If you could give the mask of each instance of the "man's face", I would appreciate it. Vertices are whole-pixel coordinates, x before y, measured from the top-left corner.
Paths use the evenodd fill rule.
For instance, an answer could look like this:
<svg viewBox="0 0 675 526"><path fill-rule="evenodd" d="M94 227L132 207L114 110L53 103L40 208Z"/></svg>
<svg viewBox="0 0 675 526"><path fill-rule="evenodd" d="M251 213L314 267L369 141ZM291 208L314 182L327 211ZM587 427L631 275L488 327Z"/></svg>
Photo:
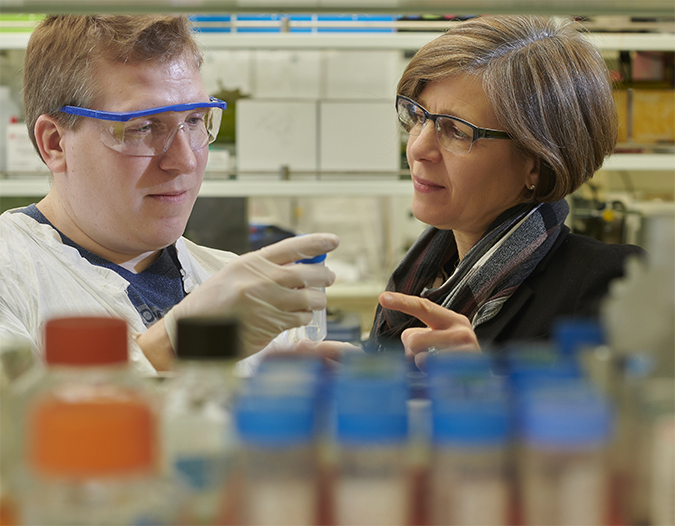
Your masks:
<svg viewBox="0 0 675 526"><path fill-rule="evenodd" d="M111 260L118 259L117 254L133 256L160 249L174 242L182 235L200 188L208 156L208 146L192 152L185 131L179 131L167 151L155 157L137 157L125 155L107 147L100 140L100 121L84 117L80 127L65 133L62 141L66 157L66 172L55 176L55 184L59 185L59 205L67 216L64 232L86 248ZM102 89L101 96L91 109L115 112L128 112L182 103L209 102L198 68L188 59L183 58L167 64L125 64L105 62L98 66L97 73Z"/></svg>

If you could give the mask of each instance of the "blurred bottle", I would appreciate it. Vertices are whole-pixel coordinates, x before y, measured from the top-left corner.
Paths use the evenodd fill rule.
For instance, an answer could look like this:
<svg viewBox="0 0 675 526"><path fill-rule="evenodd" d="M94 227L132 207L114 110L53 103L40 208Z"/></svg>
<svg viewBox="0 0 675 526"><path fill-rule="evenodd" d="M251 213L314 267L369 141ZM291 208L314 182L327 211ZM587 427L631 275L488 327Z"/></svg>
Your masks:
<svg viewBox="0 0 675 526"><path fill-rule="evenodd" d="M518 460L520 497L525 525L550 525L573 526L602 525L609 523L610 503L608 462L606 453L611 431L612 415L609 403L584 381L558 382L551 387L539 386L523 394L518 410L520 448Z"/></svg>
<svg viewBox="0 0 675 526"><path fill-rule="evenodd" d="M242 445L244 494L241 523L253 526L272 525L304 526L317 524L319 520L319 499L320 495L316 433L317 388L319 381L314 367L304 356L298 356L297 370L289 366L295 362L292 357L264 362L257 375L247 380L237 400L235 411L238 435Z"/></svg>
<svg viewBox="0 0 675 526"><path fill-rule="evenodd" d="M334 489L334 507L335 525L380 525L395 526L408 524L411 519L414 488L410 472L407 400L408 396L407 369L405 361L400 356L357 354L349 357L335 383L334 398L335 423L334 438L336 445L336 473Z"/></svg>
<svg viewBox="0 0 675 526"><path fill-rule="evenodd" d="M18 524L18 494L16 484L17 469L19 468L20 448L19 420L20 410L16 405L16 397L14 391L15 385L22 382L29 372L35 368L35 363L31 347L27 343L3 338L0 342L0 489L0 525L5 526Z"/></svg>
<svg viewBox="0 0 675 526"><path fill-rule="evenodd" d="M181 522L193 525L213 524L232 515L234 503L228 500L235 470L237 448L232 411L236 385L233 369L239 354L238 328L235 321L212 317L196 317L178 319L176 375L166 386L163 416L163 429L166 465L171 476L183 484L187 497L181 516Z"/></svg>
<svg viewBox="0 0 675 526"><path fill-rule="evenodd" d="M127 327L124 321L112 318L75 317L49 320L45 330L45 357L47 369L41 385L26 400L23 428L23 454L25 466L21 482L22 523L38 525L120 525L169 523L173 518L169 489L159 476L158 459L157 413L145 386L128 368Z"/></svg>
<svg viewBox="0 0 675 526"><path fill-rule="evenodd" d="M483 355L436 355L427 362L432 413L432 455L430 465L430 489L428 500L430 523L434 525L487 525L496 526L510 524L512 507L509 480L510 436L510 411L505 383L491 374L490 361Z"/></svg>
<svg viewBox="0 0 675 526"><path fill-rule="evenodd" d="M0 172L7 171L7 147L8 141L7 132L7 128L10 122L17 122L20 114L20 109L12 97L10 87L2 85L0 85L0 168Z"/></svg>
<svg viewBox="0 0 675 526"><path fill-rule="evenodd" d="M612 364L613 383L610 391L617 401L619 418L618 433L613 460L619 483L618 487L624 520L637 524L668 524L675 512L675 476L672 469L664 471L664 463L675 457L675 436L672 430L675 415L660 408L673 406L675 365L675 219L672 215L645 217L645 245L648 255L646 259L633 258L627 261L625 276L612 282L608 295L601 306L601 319L607 334L609 360ZM660 458L652 457L658 449ZM661 393L657 398L653 393Z"/></svg>

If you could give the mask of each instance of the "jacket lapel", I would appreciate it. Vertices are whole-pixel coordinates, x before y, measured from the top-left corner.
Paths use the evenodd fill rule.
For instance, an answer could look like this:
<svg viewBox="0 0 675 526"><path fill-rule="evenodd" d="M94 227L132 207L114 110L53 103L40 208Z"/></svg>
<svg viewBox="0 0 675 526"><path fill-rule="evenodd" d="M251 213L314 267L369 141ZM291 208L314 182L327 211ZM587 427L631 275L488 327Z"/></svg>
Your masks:
<svg viewBox="0 0 675 526"><path fill-rule="evenodd" d="M475 332L481 345L489 345L496 340L501 332L523 308L529 299L533 294L533 290L523 281L516 291L505 303L500 310L498 315L475 328Z"/></svg>

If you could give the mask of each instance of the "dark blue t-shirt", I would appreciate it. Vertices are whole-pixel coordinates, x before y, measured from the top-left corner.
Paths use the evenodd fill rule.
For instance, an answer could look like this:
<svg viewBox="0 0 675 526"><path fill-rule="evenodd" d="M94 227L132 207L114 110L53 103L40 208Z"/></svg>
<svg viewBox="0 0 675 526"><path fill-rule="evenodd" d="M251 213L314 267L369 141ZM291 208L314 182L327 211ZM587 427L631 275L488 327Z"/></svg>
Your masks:
<svg viewBox="0 0 675 526"><path fill-rule="evenodd" d="M20 211L41 223L49 225L59 232L63 243L77 249L82 257L94 265L111 269L130 283L127 289L127 295L141 316L146 326L151 325L166 314L170 308L183 299L185 295L180 266L175 246L171 245L161 250L160 257L141 273L134 273L91 252L76 243L56 229L33 203Z"/></svg>

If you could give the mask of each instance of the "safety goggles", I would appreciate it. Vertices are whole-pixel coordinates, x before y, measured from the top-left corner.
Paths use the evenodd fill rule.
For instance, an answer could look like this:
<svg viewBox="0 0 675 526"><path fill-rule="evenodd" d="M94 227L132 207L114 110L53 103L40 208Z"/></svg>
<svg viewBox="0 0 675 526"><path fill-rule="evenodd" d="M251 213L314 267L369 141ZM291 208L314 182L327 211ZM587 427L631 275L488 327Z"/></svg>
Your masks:
<svg viewBox="0 0 675 526"><path fill-rule="evenodd" d="M431 114L415 101L398 94L396 102L399 123L404 131L410 135L416 136L420 135L428 121L432 121L435 127L437 139L441 147L449 151L462 154L469 153L474 142L480 139L513 139L507 132L479 127L456 117L440 114Z"/></svg>
<svg viewBox="0 0 675 526"><path fill-rule="evenodd" d="M210 102L202 102L172 105L124 113L100 111L72 106L63 106L60 111L69 114L96 119L100 122L100 140L105 146L123 154L131 156L157 156L166 152L180 130L184 131L191 149L196 151L214 142L219 130L223 111L226 107L226 102L210 96Z"/></svg>

